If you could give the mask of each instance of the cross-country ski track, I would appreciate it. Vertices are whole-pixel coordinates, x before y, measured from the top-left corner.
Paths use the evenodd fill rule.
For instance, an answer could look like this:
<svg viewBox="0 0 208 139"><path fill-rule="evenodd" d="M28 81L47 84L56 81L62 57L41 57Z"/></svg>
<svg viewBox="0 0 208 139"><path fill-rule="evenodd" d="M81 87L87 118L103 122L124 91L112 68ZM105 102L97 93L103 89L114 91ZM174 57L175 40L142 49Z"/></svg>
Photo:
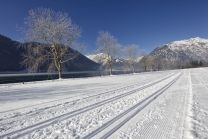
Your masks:
<svg viewBox="0 0 208 139"><path fill-rule="evenodd" d="M60 80L32 82L23 84L18 83L12 84L0 84L0 138L6 139L9 138L22 138L26 139L43 138L63 138L67 139L80 138L88 138L101 139L109 138L113 139L118 138L126 138L131 139L135 138L158 139L175 138L179 139L202 138L208 138L208 123L206 119L208 119L208 68L199 68L195 69L174 70L133 74L110 76L97 77L74 79L64 79Z"/></svg>

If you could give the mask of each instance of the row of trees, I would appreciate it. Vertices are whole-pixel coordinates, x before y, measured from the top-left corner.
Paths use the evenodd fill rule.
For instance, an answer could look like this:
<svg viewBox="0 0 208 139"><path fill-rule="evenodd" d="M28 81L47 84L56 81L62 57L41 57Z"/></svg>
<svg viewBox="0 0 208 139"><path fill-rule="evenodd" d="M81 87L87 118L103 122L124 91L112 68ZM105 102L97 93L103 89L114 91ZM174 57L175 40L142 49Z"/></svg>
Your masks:
<svg viewBox="0 0 208 139"><path fill-rule="evenodd" d="M106 56L102 57L107 61L105 64L106 65L101 65L110 69L110 75L112 75L112 71L113 67L112 68L113 62L113 60L120 57L123 53L123 56L127 58L128 60L125 61L125 66L130 66L133 72L135 72L135 66L136 60L138 57L139 52L139 48L138 45L132 44L133 45L128 45L123 48L122 47L118 42L116 38L108 32L101 31L100 33L99 31L99 35L97 39L97 45L99 46L98 51L104 54Z"/></svg>
<svg viewBox="0 0 208 139"><path fill-rule="evenodd" d="M147 54L144 50L140 50L138 45L132 44L133 45L128 45L123 48L121 46L117 41L114 36L113 36L108 32L102 32L104 31L100 32L97 40L97 44L100 48L98 50L106 55L107 56L103 57L107 62L107 66L110 70L110 75L112 75L112 64L115 59L122 55L123 56L128 59L123 62L123 69L124 71L128 70L132 70L133 73L135 73L135 65L137 68L136 70L144 71L145 72L149 70L150 71L154 71L174 69L191 68L202 67L207 65L208 64L201 62L203 61L184 61L177 59L179 60L169 60L152 56ZM143 58L138 62L137 60L139 56Z"/></svg>
<svg viewBox="0 0 208 139"><path fill-rule="evenodd" d="M208 61L207 63L200 61L190 61L174 60L168 60L161 58L157 58L157 57L155 58L151 56L147 55L143 57L139 63L137 63L138 67L139 67L138 70L146 72L147 71L155 71L164 70L179 69L190 68L207 67L208 65Z"/></svg>
<svg viewBox="0 0 208 139"><path fill-rule="evenodd" d="M207 63L203 63L202 61L186 61L183 67L184 68L195 68L207 66Z"/></svg>
<svg viewBox="0 0 208 139"><path fill-rule="evenodd" d="M59 78L62 78L62 71L69 60L71 60L78 56L80 51L84 48L83 45L78 44L77 41L81 33L81 29L75 24L71 20L67 13L59 12L54 12L53 10L44 8L38 8L34 10L30 10L27 18L25 18L24 27L20 29L25 36L27 43L22 43L25 44L20 46L26 49L24 55L23 53L24 61L21 63L28 69L32 72L36 72L40 67L45 67L48 71L52 71L57 70L59 73ZM122 48L115 37L108 32L100 31L98 35L97 41L98 51L103 53L107 56L104 57L107 62L107 65L110 70L110 74L112 75L112 68L113 60L118 57L122 54L127 59L124 63L124 69L128 69L128 66L135 73L135 67L136 61L139 55L143 56L142 60L140 61L140 65L144 71L150 70L154 70L169 69L173 68L173 63L176 64L177 63L178 68L182 68L182 63L179 61L174 62L160 59L149 56L144 51L140 51L138 45L133 44L125 46Z"/></svg>
<svg viewBox="0 0 208 139"><path fill-rule="evenodd" d="M32 72L36 72L41 67L45 67L48 71L52 71L57 70L59 73L59 78L62 78L62 70L64 69L64 65L70 60L74 59L79 53L83 48L83 46L77 43L77 39L78 39L81 33L81 29L75 24L71 20L67 13L59 12L54 12L53 10L44 8L37 8L29 11L29 16L26 18L24 23L25 25L21 30L25 37L27 43L22 43L25 44L20 46L26 49L23 55L24 59L21 64L23 65ZM117 39L108 32L100 31L97 40L98 50L106 55L105 59L106 58L108 65L110 69L110 74L112 74L112 68L113 70L112 63L114 58L119 56L121 48L121 46L118 42ZM124 48L124 53L129 59L128 61L134 72L134 64L137 57L138 45L131 45Z"/></svg>

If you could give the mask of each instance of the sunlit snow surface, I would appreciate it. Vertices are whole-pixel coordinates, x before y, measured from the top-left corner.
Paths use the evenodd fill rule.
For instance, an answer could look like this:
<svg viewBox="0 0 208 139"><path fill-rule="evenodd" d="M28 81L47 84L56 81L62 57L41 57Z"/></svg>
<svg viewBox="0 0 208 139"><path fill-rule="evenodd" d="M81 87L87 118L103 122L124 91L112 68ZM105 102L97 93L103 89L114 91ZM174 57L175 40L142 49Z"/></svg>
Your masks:
<svg viewBox="0 0 208 139"><path fill-rule="evenodd" d="M197 68L199 69L178 70L154 72L135 74L112 76L72 79L68 79L49 81L32 82L23 84L0 84L0 138L63 138L113 138L111 139L120 138L146 138L157 139L176 138L178 139L183 138L187 139L194 138L208 138L208 68Z"/></svg>

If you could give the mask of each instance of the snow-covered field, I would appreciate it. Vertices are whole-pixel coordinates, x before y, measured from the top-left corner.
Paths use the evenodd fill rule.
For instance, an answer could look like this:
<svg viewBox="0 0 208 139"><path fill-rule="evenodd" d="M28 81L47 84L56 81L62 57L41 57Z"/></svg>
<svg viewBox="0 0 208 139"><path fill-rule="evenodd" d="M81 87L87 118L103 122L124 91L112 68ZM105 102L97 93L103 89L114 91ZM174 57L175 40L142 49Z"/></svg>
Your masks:
<svg viewBox="0 0 208 139"><path fill-rule="evenodd" d="M32 82L23 84L0 84L0 138L29 138L33 139L46 138L62 138L92 138L96 139L101 138L109 138L113 139L118 138L135 138L160 139L173 138L178 139L183 138L187 139L196 138L208 138L208 68L198 68L200 69L176 70L124 75L99 77L76 79L68 79L49 81Z"/></svg>

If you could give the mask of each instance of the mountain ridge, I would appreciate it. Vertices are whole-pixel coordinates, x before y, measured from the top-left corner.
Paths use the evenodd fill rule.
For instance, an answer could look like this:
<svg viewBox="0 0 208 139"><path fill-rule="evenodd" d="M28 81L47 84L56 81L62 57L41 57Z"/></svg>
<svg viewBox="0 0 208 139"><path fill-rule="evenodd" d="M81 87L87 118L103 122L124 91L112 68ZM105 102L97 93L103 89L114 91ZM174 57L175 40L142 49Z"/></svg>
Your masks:
<svg viewBox="0 0 208 139"><path fill-rule="evenodd" d="M208 39L201 38L199 37L194 37L196 38L192 38L184 40L174 41L168 44L164 44L159 46L150 53L149 55L154 57L156 58L160 58L173 61L178 59L184 61L207 61L208 59Z"/></svg>

